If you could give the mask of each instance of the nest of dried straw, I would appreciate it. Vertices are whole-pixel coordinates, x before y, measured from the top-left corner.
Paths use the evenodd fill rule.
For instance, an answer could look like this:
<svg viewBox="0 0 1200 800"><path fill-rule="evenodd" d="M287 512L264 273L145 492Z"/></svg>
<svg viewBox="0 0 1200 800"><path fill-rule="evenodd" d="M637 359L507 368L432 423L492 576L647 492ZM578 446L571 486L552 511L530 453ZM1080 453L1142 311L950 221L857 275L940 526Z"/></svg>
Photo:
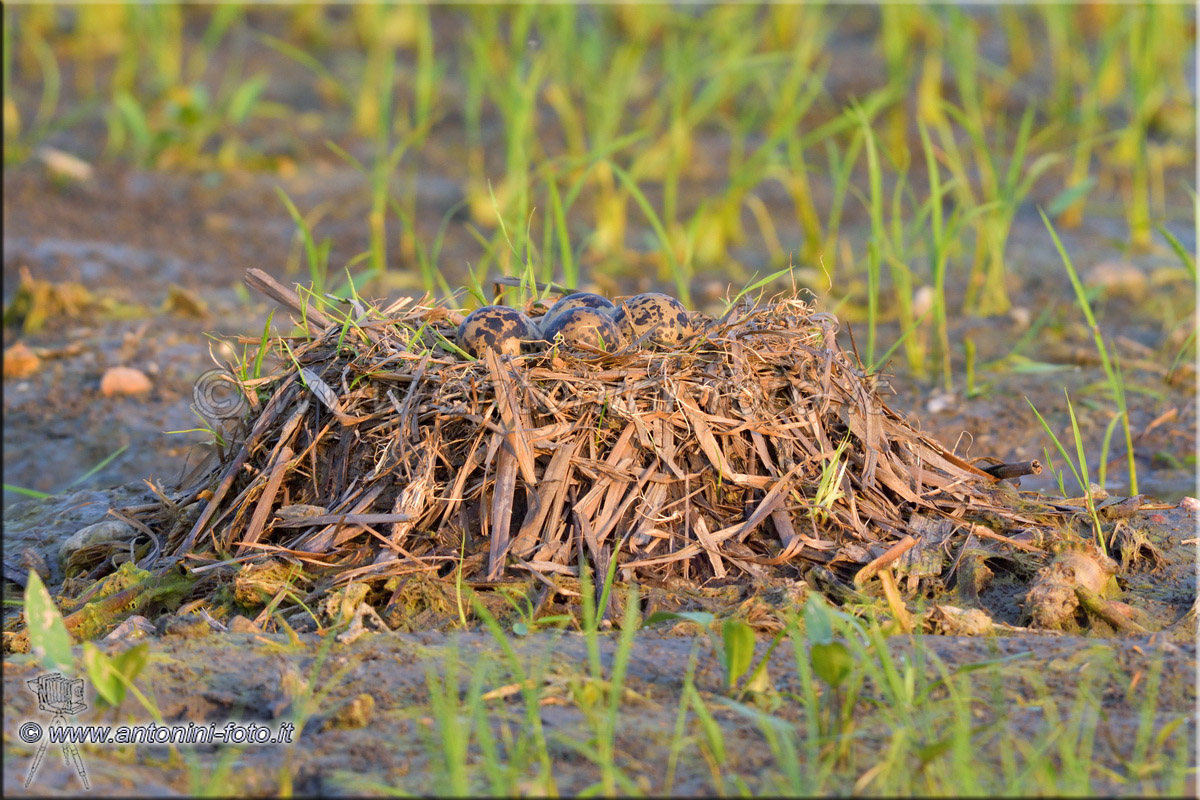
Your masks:
<svg viewBox="0 0 1200 800"><path fill-rule="evenodd" d="M196 486L208 503L189 530L178 527L163 553L206 560L251 556L297 562L324 587L418 572L446 576L458 569L472 582L489 583L520 571L577 575L582 560L602 575L614 557L625 574L646 582L671 576L700 582L773 569L795 571L807 561L855 570L905 535L915 515L965 522L987 516L1026 523L1000 498L995 479L920 433L884 403L857 358L837 345L837 320L791 298L734 310L679 349L667 352L633 345L613 354L549 351L513 359L465 360L451 349L455 312L403 301L387 309L353 308L356 325L340 325L309 308L304 317L314 336L289 342L294 359L252 389L268 399L249 415L245 443ZM247 281L289 305L298 305L295 295L258 272Z"/></svg>

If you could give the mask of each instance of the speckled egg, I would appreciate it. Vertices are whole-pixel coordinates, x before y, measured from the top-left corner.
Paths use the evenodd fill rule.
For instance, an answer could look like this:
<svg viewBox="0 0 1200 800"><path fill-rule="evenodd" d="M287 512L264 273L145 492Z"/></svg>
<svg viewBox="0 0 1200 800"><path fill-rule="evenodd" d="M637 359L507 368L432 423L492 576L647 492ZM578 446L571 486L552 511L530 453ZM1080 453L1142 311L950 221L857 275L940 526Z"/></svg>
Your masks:
<svg viewBox="0 0 1200 800"><path fill-rule="evenodd" d="M530 318L520 311L504 306L493 305L482 307L472 312L458 327L456 337L458 346L478 359L486 350L494 350L504 355L519 356L523 343L535 342L541 338L539 330Z"/></svg>
<svg viewBox="0 0 1200 800"><path fill-rule="evenodd" d="M677 345L692 335L694 331L689 313L679 301L663 293L643 293L629 298L620 303L613 315L614 322L625 336L633 340L652 330L649 340L656 344L667 346Z"/></svg>
<svg viewBox="0 0 1200 800"><path fill-rule="evenodd" d="M561 297L549 310L540 321L541 330L545 331L554 323L557 318L568 311L578 308L591 308L610 315L615 311L615 306L610 300L598 294L586 292L578 292Z"/></svg>
<svg viewBox="0 0 1200 800"><path fill-rule="evenodd" d="M568 346L582 345L611 352L619 348L622 343L621 333L609 315L601 310L589 307L578 307L562 312L545 330L545 339L552 343L561 336L562 341Z"/></svg>

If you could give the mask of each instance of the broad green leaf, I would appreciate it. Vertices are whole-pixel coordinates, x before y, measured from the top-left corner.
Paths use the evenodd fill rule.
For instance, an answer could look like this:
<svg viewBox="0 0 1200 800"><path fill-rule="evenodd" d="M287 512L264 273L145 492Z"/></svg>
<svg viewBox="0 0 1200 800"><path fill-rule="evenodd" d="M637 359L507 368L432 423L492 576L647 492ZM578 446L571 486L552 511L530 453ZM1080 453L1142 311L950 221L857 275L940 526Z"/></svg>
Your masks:
<svg viewBox="0 0 1200 800"><path fill-rule="evenodd" d="M852 657L848 649L840 642L815 643L811 647L810 654L814 673L823 681L832 687L836 687L849 675L852 664Z"/></svg>
<svg viewBox="0 0 1200 800"><path fill-rule="evenodd" d="M125 688L117 676L111 659L91 642L85 642L83 648L83 662L93 689L104 702L111 706L118 706L125 695Z"/></svg>
<svg viewBox="0 0 1200 800"><path fill-rule="evenodd" d="M229 120L236 125L244 123L252 111L260 96L267 86L267 80L265 75L259 74L242 83L233 94L229 101L228 114Z"/></svg>
<svg viewBox="0 0 1200 800"><path fill-rule="evenodd" d="M755 645L755 636L752 628L743 621L731 618L724 621L722 628L722 634L724 646L724 658L726 670L726 688L731 691L738 681L749 669L753 660Z"/></svg>
<svg viewBox="0 0 1200 800"><path fill-rule="evenodd" d="M824 600L817 593L811 593L805 604L804 615L806 635L810 642L824 644L832 641L832 620Z"/></svg>
<svg viewBox="0 0 1200 800"><path fill-rule="evenodd" d="M958 732L957 730L932 743L917 748L916 753L921 767L925 767L928 763L950 751L955 742ZM996 725L992 723L988 725L974 727L970 732L970 738Z"/></svg>
<svg viewBox="0 0 1200 800"><path fill-rule="evenodd" d="M133 97L126 92L122 91L116 94L113 103L114 107L134 139L135 148L144 156L148 154L152 141L152 137L146 116L142 108Z"/></svg>
<svg viewBox="0 0 1200 800"><path fill-rule="evenodd" d="M720 726L705 705L697 690L690 683L686 688L690 703L700 722L701 728L713 757L718 764L724 764L726 757L723 735Z"/></svg>
<svg viewBox="0 0 1200 800"><path fill-rule="evenodd" d="M1089 177L1084 180L1065 189L1048 204L1047 211L1051 216L1056 216L1087 196L1096 183L1096 177Z"/></svg>
<svg viewBox="0 0 1200 800"><path fill-rule="evenodd" d="M31 649L47 669L57 669L72 673L74 667L74 657L71 650L72 639L66 628L62 617L38 574L31 570L24 594L26 620Z"/></svg>

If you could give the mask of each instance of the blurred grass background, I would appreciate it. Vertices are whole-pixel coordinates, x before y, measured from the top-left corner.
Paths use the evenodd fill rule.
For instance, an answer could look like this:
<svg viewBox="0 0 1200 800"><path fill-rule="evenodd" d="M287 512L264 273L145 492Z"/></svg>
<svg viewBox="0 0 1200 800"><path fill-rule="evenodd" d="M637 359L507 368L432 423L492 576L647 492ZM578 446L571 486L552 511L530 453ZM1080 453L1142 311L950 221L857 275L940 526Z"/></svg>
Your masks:
<svg viewBox="0 0 1200 800"><path fill-rule="evenodd" d="M280 196L299 231L287 268L306 266L316 288L352 269L358 285L439 292L499 271L615 291L652 277L690 303L790 265L844 317L865 323L864 360L873 365L885 349L875 331L882 320L895 325L909 371L950 386L953 319L1007 313L1023 279L1009 252L1015 220L1042 206L1062 231L1102 218L1127 252L1170 251L1158 226L1195 218L1195 13L1187 4L982 6L741 5L465 6L307 4L293 7L164 4L6 5L3 56L5 164L24 163L48 145L85 159L172 172L310 174L324 165L361 172L366 248L349 254L321 230L333 202ZM425 203L421 182L450 186L446 202Z"/></svg>

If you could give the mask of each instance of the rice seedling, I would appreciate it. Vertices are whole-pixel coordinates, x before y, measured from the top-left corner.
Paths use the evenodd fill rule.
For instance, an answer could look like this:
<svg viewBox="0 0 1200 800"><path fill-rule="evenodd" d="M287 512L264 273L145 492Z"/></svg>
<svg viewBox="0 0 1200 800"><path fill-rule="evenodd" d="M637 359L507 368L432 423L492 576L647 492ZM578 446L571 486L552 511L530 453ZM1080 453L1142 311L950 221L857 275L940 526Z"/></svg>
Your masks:
<svg viewBox="0 0 1200 800"><path fill-rule="evenodd" d="M1090 329L1103 367L1108 386L1117 407L1117 413L1121 420L1126 444L1129 479L1129 494L1134 495L1138 494L1137 471L1131 426L1125 392L1126 388L1118 368L1115 364L1115 351L1110 355L1109 351L1091 308L1086 292L1067 252L1044 211L1039 209L1043 222L1050 234L1067 271L1079 306L1082 311Z"/></svg>
<svg viewBox="0 0 1200 800"><path fill-rule="evenodd" d="M435 726L429 735L429 749L439 751L439 757L435 762L433 791L442 796L464 797L472 795L468 758L472 729L470 723L479 704L482 687L483 670L476 670L467 693L466 710L460 706L458 676L459 658L455 648L447 652L440 670L434 670L431 665L426 671L426 683Z"/></svg>
<svg viewBox="0 0 1200 800"><path fill-rule="evenodd" d="M1151 123L1165 103L1168 86L1160 77L1165 66L1164 61L1172 57L1168 49L1181 46L1175 30L1181 22L1173 10L1154 7L1140 7L1130 10L1125 45L1129 83L1127 115L1129 122L1124 129L1112 155L1115 161L1129 164L1132 170L1125 203L1131 246L1140 250L1149 249L1152 239L1151 187L1149 133Z"/></svg>
<svg viewBox="0 0 1200 800"><path fill-rule="evenodd" d="M1184 322L1187 326L1188 333L1177 349L1167 373L1165 380L1169 384L1173 382L1181 366L1190 355L1194 359L1196 340L1196 328L1194 322L1195 311L1193 306L1192 313L1186 316ZM1195 258L1166 227L1160 224L1157 229L1166 240L1179 259L1190 278L1194 291L1198 285Z"/></svg>
<svg viewBox="0 0 1200 800"><path fill-rule="evenodd" d="M605 615L618 562L611 558L608 571L600 588L594 585L586 559L580 558L581 624L587 651L587 674L582 676L571 676L569 687L573 700L587 721L592 733L586 742L558 736L556 739L597 765L600 780L584 792L613 796L620 792L637 794L637 787L617 764L615 748L621 705L625 692L624 682L637 628L638 605L636 585L631 587L626 599L624 616L613 656L611 668L606 679L600 655L599 626Z"/></svg>
<svg viewBox="0 0 1200 800"><path fill-rule="evenodd" d="M5 491L10 491L28 497L38 499L48 498L79 486L98 473L128 450L128 444L119 447L81 474L54 492L44 492L6 483L2 485Z"/></svg>
<svg viewBox="0 0 1200 800"><path fill-rule="evenodd" d="M25 159L40 142L51 132L59 105L61 90L61 73L57 58L45 39L35 28L26 28L22 43L31 50L40 73L41 85L41 94L36 110L26 133L22 136L20 114L12 89L11 82L12 60L15 56L15 48L9 32L12 28L11 20L6 18L4 50L5 100L5 163L14 163Z"/></svg>
<svg viewBox="0 0 1200 800"><path fill-rule="evenodd" d="M472 604L476 615L482 619L489 632L500 648L514 683L520 688L523 704L523 721L518 738L507 750L507 760L516 770L517 775L526 774L536 765L537 775L531 780L548 795L556 794L554 773L541 717L539 687L543 684L548 666L549 648L545 651L531 670L526 668L512 646L511 642L496 619L477 598L472 597Z"/></svg>
<svg viewBox="0 0 1200 800"><path fill-rule="evenodd" d="M1069 75L1080 80L1082 95L1079 105L1078 139L1063 192L1047 209L1051 215L1057 215L1060 227L1076 227L1081 223L1086 199L1096 182L1095 176L1091 176L1094 147L1104 139L1100 133L1101 119L1101 87L1085 76ZM1103 74L1107 67L1116 57L1121 28L1115 25L1103 38L1095 65L1088 65L1088 76L1094 71ZM1062 11L1046 5L1042 12L1049 17L1060 18ZM1064 26L1064 30L1070 30L1069 26Z"/></svg>
<svg viewBox="0 0 1200 800"><path fill-rule="evenodd" d="M329 256L333 240L324 237L318 244L312 233L312 214L308 217L302 215L292 200L281 186L277 186L276 191L296 226L302 238L307 267L309 274L311 291L315 294L323 295L329 268Z"/></svg>
<svg viewBox="0 0 1200 800"><path fill-rule="evenodd" d="M1102 552L1106 552L1098 516L1096 511L1086 454L1076 415L1068 394L1064 388L1064 394L1066 401L1077 458L1073 459L1066 448L1034 405L1027 397L1026 400L1043 428L1053 441L1059 453L1071 471L1084 496L1086 507L1093 523L1093 530L1097 545ZM1062 486L1061 477L1058 484Z"/></svg>
<svg viewBox="0 0 1200 800"><path fill-rule="evenodd" d="M868 334L866 353L866 361L872 364L875 360L876 334L880 288L880 269L885 256L884 249L888 244L883 218L883 204L882 169L874 133L869 119L860 107L855 107L861 133L866 146L869 186L867 196L863 201L869 212L871 232L867 245L867 300Z"/></svg>
<svg viewBox="0 0 1200 800"><path fill-rule="evenodd" d="M631 176L611 160L607 160L608 170L621 181L628 193L632 196L647 219L658 238L662 254L666 261L670 277L674 282L678 298L686 307L691 305L691 294L690 279L693 274L693 267L688 261L680 262L677 258L663 222Z"/></svg>
<svg viewBox="0 0 1200 800"><path fill-rule="evenodd" d="M849 443L849 439L843 439L835 449L831 457L824 462L819 483L813 501L812 516L819 521L825 518L829 514L828 509L839 499L843 496L842 483L849 463L841 460Z"/></svg>

